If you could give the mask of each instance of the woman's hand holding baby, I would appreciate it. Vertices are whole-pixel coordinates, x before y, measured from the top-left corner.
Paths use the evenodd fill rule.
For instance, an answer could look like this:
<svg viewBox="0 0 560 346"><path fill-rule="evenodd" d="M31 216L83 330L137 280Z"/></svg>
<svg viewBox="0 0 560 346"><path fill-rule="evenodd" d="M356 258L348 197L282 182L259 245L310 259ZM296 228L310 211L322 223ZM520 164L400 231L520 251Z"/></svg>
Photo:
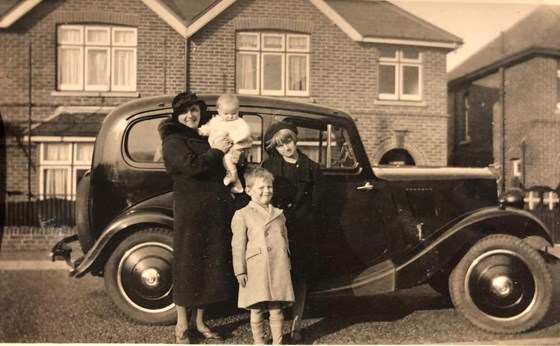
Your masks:
<svg viewBox="0 0 560 346"><path fill-rule="evenodd" d="M212 148L221 150L222 152L227 153L232 146L234 144L233 143L226 132L225 134L217 138L211 146Z"/></svg>

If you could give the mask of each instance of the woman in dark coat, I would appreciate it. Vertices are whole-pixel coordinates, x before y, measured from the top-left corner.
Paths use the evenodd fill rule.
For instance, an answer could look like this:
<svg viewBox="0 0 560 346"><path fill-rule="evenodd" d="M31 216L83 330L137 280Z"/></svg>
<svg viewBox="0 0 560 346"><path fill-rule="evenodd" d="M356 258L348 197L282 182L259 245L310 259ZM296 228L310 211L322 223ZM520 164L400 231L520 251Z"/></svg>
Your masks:
<svg viewBox="0 0 560 346"><path fill-rule="evenodd" d="M229 228L232 199L227 186L223 185L223 178L226 174L222 162L223 157L231 145L227 137L223 137L210 149L207 137L199 136L197 128L211 118L206 112L206 104L191 92L178 94L173 101L173 114L171 118L163 121L158 128L162 141L162 153L166 169L173 179L174 203L174 232L172 273L174 301L177 309L177 323L175 331L177 343L191 343L197 335L209 339L220 339L219 335L208 328L203 321L203 311L206 306L229 299L232 293L229 279L233 280L230 252L231 237ZM187 317L187 310L194 312L190 314L190 321Z"/></svg>
<svg viewBox="0 0 560 346"><path fill-rule="evenodd" d="M265 144L269 156L261 165L271 172L275 178L273 187L274 191L272 202L274 206L283 210L285 215L291 254L292 278L295 296L295 302L293 306L293 317L291 333L292 342L297 343L302 342L301 324L307 293L307 283L311 278L315 270L315 263L317 259L316 246L317 248L316 229L323 187L323 181L319 164L297 149L297 127L290 122L284 121L272 125L264 136Z"/></svg>

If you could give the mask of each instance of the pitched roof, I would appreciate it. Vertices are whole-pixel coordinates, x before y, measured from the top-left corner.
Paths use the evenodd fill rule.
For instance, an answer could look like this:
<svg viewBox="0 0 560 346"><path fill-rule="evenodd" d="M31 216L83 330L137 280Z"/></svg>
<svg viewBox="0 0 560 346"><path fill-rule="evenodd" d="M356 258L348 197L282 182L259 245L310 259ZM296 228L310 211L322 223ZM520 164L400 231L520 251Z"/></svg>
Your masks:
<svg viewBox="0 0 560 346"><path fill-rule="evenodd" d="M103 120L107 114L105 113L71 113L63 112L33 128L31 131L31 136L66 136L89 137L94 137L97 135Z"/></svg>
<svg viewBox="0 0 560 346"><path fill-rule="evenodd" d="M448 73L448 80L450 84L481 77L491 73L503 66L508 66L535 54L549 54L560 55L560 6L547 6L540 6L508 30L483 47L464 62Z"/></svg>
<svg viewBox="0 0 560 346"><path fill-rule="evenodd" d="M347 0L323 0L329 6L360 35L363 37L362 41L370 41L397 40L416 41L423 42L427 45L443 45L453 48L462 43L460 38L445 31L439 28L387 1Z"/></svg>
<svg viewBox="0 0 560 346"><path fill-rule="evenodd" d="M187 1L179 0L159 0L164 4L172 11L178 15L185 23L187 25L191 24L197 18L201 15L206 12L219 2L219 0L191 0Z"/></svg>

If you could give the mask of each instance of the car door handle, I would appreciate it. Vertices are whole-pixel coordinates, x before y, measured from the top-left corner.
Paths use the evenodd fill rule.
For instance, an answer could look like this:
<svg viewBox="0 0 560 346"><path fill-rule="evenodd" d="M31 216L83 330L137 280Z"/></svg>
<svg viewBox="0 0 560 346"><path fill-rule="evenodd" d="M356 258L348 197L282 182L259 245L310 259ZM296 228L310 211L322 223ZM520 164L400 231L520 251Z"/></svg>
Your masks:
<svg viewBox="0 0 560 346"><path fill-rule="evenodd" d="M374 189L374 185L370 182L367 182L362 186L357 187L357 190L361 190L370 191Z"/></svg>

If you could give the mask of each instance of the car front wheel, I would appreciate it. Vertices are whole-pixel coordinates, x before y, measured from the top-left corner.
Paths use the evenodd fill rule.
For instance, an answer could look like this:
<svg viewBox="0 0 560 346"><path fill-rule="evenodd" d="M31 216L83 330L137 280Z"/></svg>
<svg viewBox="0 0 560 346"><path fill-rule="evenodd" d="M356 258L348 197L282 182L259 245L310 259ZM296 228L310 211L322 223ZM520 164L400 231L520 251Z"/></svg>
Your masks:
<svg viewBox="0 0 560 346"><path fill-rule="evenodd" d="M173 302L171 265L173 256L172 247L173 236L170 230L163 228L149 228L137 232L124 239L117 247L110 257L105 266L104 276L106 287L115 304L129 317L140 322L152 324L172 324L176 317L175 306Z"/></svg>
<svg viewBox="0 0 560 346"><path fill-rule="evenodd" d="M542 256L532 247L518 238L502 234L488 236L478 241L467 253L455 268L449 278L450 294L454 305L470 322L484 330L497 333L521 333L534 327L543 319L550 307L552 295L552 283L551 274Z"/></svg>

